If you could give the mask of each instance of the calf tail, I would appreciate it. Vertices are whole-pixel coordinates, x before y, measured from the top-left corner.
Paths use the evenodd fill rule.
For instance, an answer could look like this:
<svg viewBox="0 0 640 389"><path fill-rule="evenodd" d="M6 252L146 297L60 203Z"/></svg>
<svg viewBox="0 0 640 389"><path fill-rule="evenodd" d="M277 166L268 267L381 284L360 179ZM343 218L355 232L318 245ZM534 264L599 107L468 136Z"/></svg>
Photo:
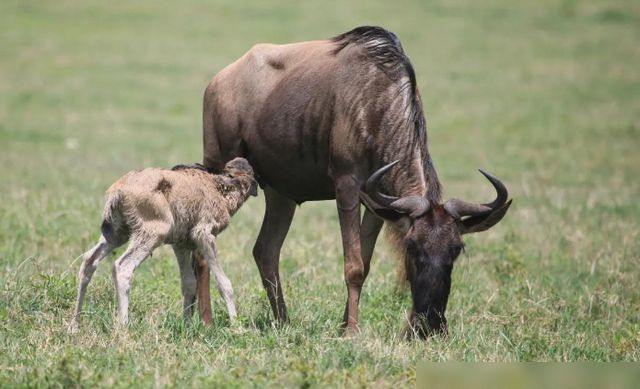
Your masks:
<svg viewBox="0 0 640 389"><path fill-rule="evenodd" d="M101 227L102 234L108 243L114 243L118 240L117 231L123 222L123 217L121 207L123 198L123 194L120 190L108 194L103 214L103 219Z"/></svg>

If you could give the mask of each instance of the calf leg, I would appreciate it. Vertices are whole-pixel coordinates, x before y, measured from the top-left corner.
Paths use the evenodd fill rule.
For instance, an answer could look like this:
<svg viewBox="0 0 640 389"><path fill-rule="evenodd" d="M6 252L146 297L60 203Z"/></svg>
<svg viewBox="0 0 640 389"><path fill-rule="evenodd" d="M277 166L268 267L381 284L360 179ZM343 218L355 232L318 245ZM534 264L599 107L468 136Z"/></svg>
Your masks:
<svg viewBox="0 0 640 389"><path fill-rule="evenodd" d="M231 321L235 320L237 315L233 297L233 293L232 284L222 269L217 256L216 248L215 237L209 233L210 229L207 229L207 231L200 234L199 244L198 244L200 252L203 254L209 265L209 268L215 279L220 294L225 303Z"/></svg>
<svg viewBox="0 0 640 389"><path fill-rule="evenodd" d="M185 321L189 320L193 314L196 297L196 280L193 267L192 268L191 252L190 250L180 247L174 245L173 248L175 254L178 261L181 279L181 289L183 297L183 314Z"/></svg>
<svg viewBox="0 0 640 389"><path fill-rule="evenodd" d="M116 292L117 302L117 319L119 327L126 327L128 321L129 293L134 270L149 256L157 244L141 244L133 241L123 255L114 263L113 270L113 275Z"/></svg>
<svg viewBox="0 0 640 389"><path fill-rule="evenodd" d="M279 276L279 261L281 248L288 231L295 212L295 202L281 195L271 188L267 186L264 191L266 202L265 214L259 235L253 250L253 255L259 270L263 285L266 290L275 319L281 323L288 321L287 310Z"/></svg>
<svg viewBox="0 0 640 389"><path fill-rule="evenodd" d="M101 260L114 250L116 246L107 242L103 235L101 236L99 242L90 250L83 254L83 262L78 274L78 282L79 282L77 299L73 316L69 324L69 332L74 333L78 331L79 327L79 323L83 302L87 288L98 265Z"/></svg>

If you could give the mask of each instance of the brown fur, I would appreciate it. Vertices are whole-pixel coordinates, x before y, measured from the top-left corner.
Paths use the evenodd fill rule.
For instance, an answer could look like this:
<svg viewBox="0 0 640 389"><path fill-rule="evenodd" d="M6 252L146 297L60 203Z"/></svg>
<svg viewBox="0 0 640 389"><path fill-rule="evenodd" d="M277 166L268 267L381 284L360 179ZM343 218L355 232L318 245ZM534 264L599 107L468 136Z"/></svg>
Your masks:
<svg viewBox="0 0 640 389"><path fill-rule="evenodd" d="M210 287L204 288L197 288L197 295L198 309L201 320L206 325L210 325L212 322L212 313ZM192 257L194 272L196 278L207 285L210 285L210 275L209 268L204 258L193 252Z"/></svg>
<svg viewBox="0 0 640 389"><path fill-rule="evenodd" d="M339 217L345 262L344 275L347 288L347 302L343 321L348 334L357 332L359 298L383 218L390 223L398 251L403 254L406 274L412 285L412 295L417 317L429 311L431 328L439 328L449 292L452 258L460 245L460 233L486 230L499 221L507 210L500 195L501 208L498 213L474 213L475 217L462 221L447 212L441 203L441 187L427 147L426 125L414 70L395 34L378 27L360 27L331 39L277 45L259 44L217 74L206 87L203 102L203 165L216 172L230 159L241 155L250 161L265 192L266 208L264 220L253 253L275 317L283 323L288 320L278 269L280 250L295 212L295 205L307 201L335 199ZM375 190L398 199L405 207L393 206L391 201L367 201L362 193L369 179L384 166L389 167L377 182ZM472 209L459 202L448 209ZM363 217L360 213L361 199L368 208ZM208 286L200 279L198 289ZM474 208L484 212L488 206Z"/></svg>

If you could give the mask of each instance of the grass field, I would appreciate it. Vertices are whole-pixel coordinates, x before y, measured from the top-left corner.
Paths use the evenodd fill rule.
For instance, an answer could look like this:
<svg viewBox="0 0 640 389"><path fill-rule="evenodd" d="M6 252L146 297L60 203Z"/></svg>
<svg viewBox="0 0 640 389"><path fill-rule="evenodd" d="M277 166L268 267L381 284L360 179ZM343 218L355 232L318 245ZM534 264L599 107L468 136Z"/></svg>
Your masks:
<svg viewBox="0 0 640 389"><path fill-rule="evenodd" d="M269 6L233 1L138 1L131 4L78 1L45 2L4 0L0 10L0 387L25 386L258 386L359 386L392 387L413 383L420 361L615 361L639 361L640 355L640 4L624 1L475 2L471 1L292 2L268 1ZM147 166L165 166L201 160L201 96L207 80L257 42L286 42L329 37L362 24L382 25L398 34L415 67L429 125L429 145L447 196L481 201L491 199L493 191L475 169L481 166L504 180L516 200L505 220L488 232L466 238L467 250L455 266L448 310L450 338L407 343L398 337L411 298L396 287L394 257L381 238L361 302L361 336L343 340L338 329L346 298L337 217L332 202L304 203L299 209L283 250L281 266L292 324L280 329L271 327L270 312L251 253L263 212L262 196L247 203L220 238L220 257L235 289L241 325L231 329L218 296L214 294L215 324L210 328L183 325L178 270L170 249L161 248L136 273L131 296L131 325L127 335L112 331L115 306L109 260L103 263L90 285L80 335L67 335L66 326L75 298L77 257L98 239L103 190L126 170Z"/></svg>

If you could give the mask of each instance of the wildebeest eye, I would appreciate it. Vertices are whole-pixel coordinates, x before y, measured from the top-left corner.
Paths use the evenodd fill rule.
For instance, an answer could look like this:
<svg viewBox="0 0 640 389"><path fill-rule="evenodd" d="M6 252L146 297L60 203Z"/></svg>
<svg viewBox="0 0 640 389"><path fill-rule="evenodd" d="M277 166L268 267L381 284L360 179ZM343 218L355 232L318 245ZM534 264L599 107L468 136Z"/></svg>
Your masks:
<svg viewBox="0 0 640 389"><path fill-rule="evenodd" d="M417 271L421 271L426 265L428 260L424 250L418 242L414 241L409 241L407 244L407 256L412 259L412 261Z"/></svg>
<svg viewBox="0 0 640 389"><path fill-rule="evenodd" d="M407 242L406 247L408 254L413 255L418 255L420 252L420 245L416 242L411 240Z"/></svg>
<svg viewBox="0 0 640 389"><path fill-rule="evenodd" d="M454 259L458 257L460 253L464 248L464 245L457 245L459 246L454 246L450 248L449 253L452 259Z"/></svg>

